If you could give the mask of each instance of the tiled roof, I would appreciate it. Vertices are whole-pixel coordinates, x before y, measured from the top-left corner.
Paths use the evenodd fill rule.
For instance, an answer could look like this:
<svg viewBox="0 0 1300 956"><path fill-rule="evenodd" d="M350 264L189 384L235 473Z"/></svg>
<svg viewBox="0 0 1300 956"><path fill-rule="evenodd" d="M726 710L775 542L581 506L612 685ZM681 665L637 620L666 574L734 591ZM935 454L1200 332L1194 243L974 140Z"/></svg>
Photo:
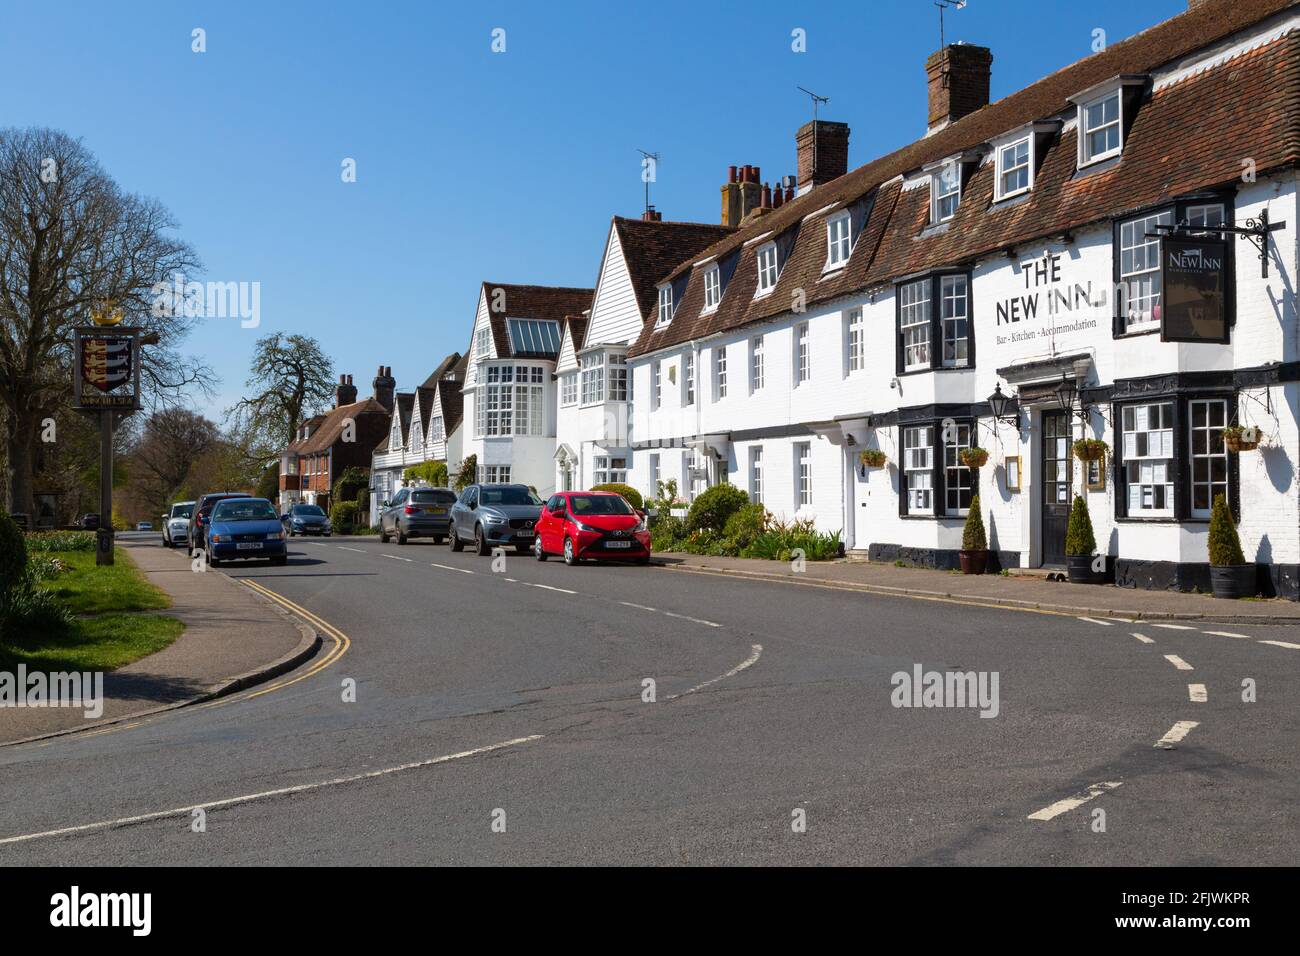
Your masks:
<svg viewBox="0 0 1300 956"><path fill-rule="evenodd" d="M394 415L400 417L400 433L405 441L408 435L415 393L399 392L395 394L394 408L391 413L386 412L388 419L388 426L384 436L376 446L374 451L385 453L388 449Z"/></svg>
<svg viewBox="0 0 1300 956"><path fill-rule="evenodd" d="M448 371L454 373L454 378L441 377L438 384L444 427L444 434L448 436L459 426L463 413L463 397L462 390L468 366L468 356L460 356L455 363Z"/></svg>
<svg viewBox="0 0 1300 956"><path fill-rule="evenodd" d="M372 397L359 402L337 407L326 413L322 422L298 450L300 454L311 454L327 450L339 439L349 418L358 423L363 416L378 415L389 419L389 411Z"/></svg>
<svg viewBox="0 0 1300 956"><path fill-rule="evenodd" d="M580 313L590 308L594 290L587 289L494 283L485 281L482 285L482 292L488 304L491 327L497 356L506 357L513 355L506 323L506 318L548 320L561 322L567 314ZM504 312L490 311L496 299L496 289L504 292Z"/></svg>
<svg viewBox="0 0 1300 956"><path fill-rule="evenodd" d="M657 283L684 262L696 256L700 251L724 238L735 230L727 226L684 222L650 221L615 216L612 221L622 248L640 313L644 319L657 307Z"/></svg>
<svg viewBox="0 0 1300 956"><path fill-rule="evenodd" d="M587 316L573 315L567 315L563 321L561 328L562 334L566 325L574 345L575 351L582 349L584 341L586 329L589 321Z"/></svg>
<svg viewBox="0 0 1300 956"><path fill-rule="evenodd" d="M629 354L642 354L790 311L791 289L802 288L811 305L920 269L1054 233L1174 194L1230 181L1241 174L1240 157L1254 157L1259 172L1300 161L1300 88L1297 82L1297 40L1290 36L1162 89L1141 107L1126 140L1124 157L1109 170L1074 178L1073 133L1051 144L1029 201L990 211L992 171L982 166L966 185L958 219L940 234L921 239L918 205L927 201L924 188L899 195L896 178L977 146L1031 122L1064 114L1071 108L1069 97L1122 74L1143 74L1210 45L1296 4L1298 0L1236 0L1199 6L1108 47L891 154L860 167L749 222L719 242L680 262L667 279L688 271L694 260L739 252L739 261L717 311L702 317L701 275L691 275L673 322L660 330L648 321ZM886 231L879 245L857 243L848 266L832 277L820 279L827 246L822 218L802 223L813 212L833 210L868 196L877 190L866 237ZM798 234L774 293L755 302L757 243L741 249L743 244L763 234L788 235L794 229ZM1166 123L1195 139L1197 149L1169 134Z"/></svg>

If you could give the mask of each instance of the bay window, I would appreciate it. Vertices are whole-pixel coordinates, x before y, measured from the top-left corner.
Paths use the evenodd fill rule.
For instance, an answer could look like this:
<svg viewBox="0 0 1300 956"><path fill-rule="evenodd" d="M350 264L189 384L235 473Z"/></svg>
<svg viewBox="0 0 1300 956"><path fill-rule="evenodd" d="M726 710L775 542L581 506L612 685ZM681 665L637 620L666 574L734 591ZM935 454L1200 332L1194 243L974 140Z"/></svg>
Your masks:
<svg viewBox="0 0 1300 956"><path fill-rule="evenodd" d="M581 401L583 405L597 404L604 401L605 393L605 353L590 353L580 357L581 379Z"/></svg>
<svg viewBox="0 0 1300 956"><path fill-rule="evenodd" d="M917 426L903 428L903 468L901 493L906 514L933 514L933 426Z"/></svg>
<svg viewBox="0 0 1300 956"><path fill-rule="evenodd" d="M959 367L968 365L968 278L964 275L941 276L940 285L941 319L943 332L943 365L949 367Z"/></svg>
<svg viewBox="0 0 1300 956"><path fill-rule="evenodd" d="M896 300L897 326L896 373L901 374L929 370L969 368L975 366L975 345L972 322L971 282L969 273L944 271L901 284L897 288Z"/></svg>
<svg viewBox="0 0 1300 956"><path fill-rule="evenodd" d="M903 353L902 368L907 371L930 367L930 338L931 330L930 307L930 280L919 280L899 287L900 317L899 322Z"/></svg>
<svg viewBox="0 0 1300 956"><path fill-rule="evenodd" d="M1175 472L1173 430L1174 407L1172 401L1124 406L1121 417L1121 446L1125 471L1127 513L1129 517L1172 517L1174 513L1174 476Z"/></svg>
<svg viewBox="0 0 1300 956"><path fill-rule="evenodd" d="M626 356L622 354L610 354L608 361L608 401L627 401L629 397L628 392L629 383Z"/></svg>
<svg viewBox="0 0 1300 956"><path fill-rule="evenodd" d="M542 435L544 426L544 371L541 367L529 366L491 365L486 368L485 382L476 395L476 430L480 436L497 437L516 435Z"/></svg>
<svg viewBox="0 0 1300 956"><path fill-rule="evenodd" d="M594 484L621 483L627 483L627 462L626 457L594 456L593 463Z"/></svg>

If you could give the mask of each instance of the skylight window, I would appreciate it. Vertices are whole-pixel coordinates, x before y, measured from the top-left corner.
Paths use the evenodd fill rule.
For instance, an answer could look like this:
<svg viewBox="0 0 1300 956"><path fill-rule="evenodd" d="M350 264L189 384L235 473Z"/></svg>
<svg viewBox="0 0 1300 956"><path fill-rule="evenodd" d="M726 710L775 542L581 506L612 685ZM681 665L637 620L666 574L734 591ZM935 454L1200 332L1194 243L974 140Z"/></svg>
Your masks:
<svg viewBox="0 0 1300 956"><path fill-rule="evenodd" d="M559 352L560 340L559 323L554 321L519 319L508 319L508 328L513 352L518 353L550 354Z"/></svg>

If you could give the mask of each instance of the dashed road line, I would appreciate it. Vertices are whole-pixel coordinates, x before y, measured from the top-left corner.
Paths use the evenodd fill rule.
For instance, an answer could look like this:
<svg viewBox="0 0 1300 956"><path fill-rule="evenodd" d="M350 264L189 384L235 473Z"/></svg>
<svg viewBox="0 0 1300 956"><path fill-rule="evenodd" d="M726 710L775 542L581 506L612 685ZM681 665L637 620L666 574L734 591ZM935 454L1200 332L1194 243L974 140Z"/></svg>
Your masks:
<svg viewBox="0 0 1300 956"><path fill-rule="evenodd" d="M1259 643L1291 649L1300 649L1300 644L1275 640L1260 640Z"/></svg>
<svg viewBox="0 0 1300 956"><path fill-rule="evenodd" d="M397 560L406 562L410 563L413 559L386 554L382 554L381 556L393 560Z"/></svg>
<svg viewBox="0 0 1300 956"><path fill-rule="evenodd" d="M697 692L703 689L735 675L748 668L758 661L763 649L761 644L752 644L750 656L727 672L704 682L678 694L668 695L665 700L677 699Z"/></svg>
<svg viewBox="0 0 1300 956"><path fill-rule="evenodd" d="M617 601L621 605L651 612L657 612L656 608L644 605L626 601Z"/></svg>
<svg viewBox="0 0 1300 956"><path fill-rule="evenodd" d="M716 628L723 627L720 623L714 622L685 615L674 612L664 611L662 613L667 616L692 622Z"/></svg>
<svg viewBox="0 0 1300 956"><path fill-rule="evenodd" d="M1141 642L1148 644L1155 643L1154 640L1140 633L1134 632L1131 635Z"/></svg>
<svg viewBox="0 0 1300 956"><path fill-rule="evenodd" d="M1122 785L1118 780L1093 784L1082 793L1056 802L1027 816L1028 820L1046 821L1074 809L1091 800Z"/></svg>
<svg viewBox="0 0 1300 956"><path fill-rule="evenodd" d="M1167 661L1180 670L1193 670L1193 667L1178 655L1170 654L1164 656Z"/></svg>
<svg viewBox="0 0 1300 956"><path fill-rule="evenodd" d="M1177 630L1194 630L1197 628L1187 625L1164 623L1160 623L1152 622L1152 626L1166 629Z"/></svg>
<svg viewBox="0 0 1300 956"><path fill-rule="evenodd" d="M336 546L341 550L351 551L352 552L364 554L368 553L367 551L360 549L353 548L345 546L340 545Z"/></svg>
<svg viewBox="0 0 1300 956"><path fill-rule="evenodd" d="M1206 684L1188 684L1189 698L1191 702L1197 702L1202 703L1207 702L1208 698Z"/></svg>
<svg viewBox="0 0 1300 956"><path fill-rule="evenodd" d="M1105 621L1093 618L1080 616L1078 620L1083 621L1101 626L1113 626L1112 622Z"/></svg>
<svg viewBox="0 0 1300 956"><path fill-rule="evenodd" d="M474 571L438 563L431 563L431 566L442 569L465 574L471 574L475 573Z"/></svg>
<svg viewBox="0 0 1300 956"><path fill-rule="evenodd" d="M1212 630L1202 632L1209 635L1241 639L1250 639L1249 635L1231 632Z"/></svg>
<svg viewBox="0 0 1300 956"><path fill-rule="evenodd" d="M1153 746L1157 748L1172 749L1173 745L1183 740L1191 730L1198 726L1200 722L1183 720L1176 722L1170 730L1159 740Z"/></svg>
<svg viewBox="0 0 1300 956"><path fill-rule="evenodd" d="M4 838L0 840L0 845L26 842L38 839L140 824L166 818L191 816L195 810L213 810L363 781L467 758L532 742L542 738L543 734L534 734L447 755L357 774L210 801L182 807Z"/></svg>
<svg viewBox="0 0 1300 956"><path fill-rule="evenodd" d="M568 589L547 585L528 582L523 582L526 586L553 591L570 595L576 595L578 592Z"/></svg>

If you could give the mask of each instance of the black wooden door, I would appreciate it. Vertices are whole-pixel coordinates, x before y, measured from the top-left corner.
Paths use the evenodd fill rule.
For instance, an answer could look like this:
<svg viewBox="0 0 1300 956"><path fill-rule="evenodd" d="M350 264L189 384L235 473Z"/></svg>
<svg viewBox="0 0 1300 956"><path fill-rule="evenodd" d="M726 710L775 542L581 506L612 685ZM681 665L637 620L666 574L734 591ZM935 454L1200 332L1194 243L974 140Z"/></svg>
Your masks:
<svg viewBox="0 0 1300 956"><path fill-rule="evenodd" d="M1072 474L1071 429L1069 416L1063 411L1043 412L1041 458L1043 465L1041 530L1042 528L1042 563L1046 566L1061 566L1065 564L1065 543L1071 503Z"/></svg>

